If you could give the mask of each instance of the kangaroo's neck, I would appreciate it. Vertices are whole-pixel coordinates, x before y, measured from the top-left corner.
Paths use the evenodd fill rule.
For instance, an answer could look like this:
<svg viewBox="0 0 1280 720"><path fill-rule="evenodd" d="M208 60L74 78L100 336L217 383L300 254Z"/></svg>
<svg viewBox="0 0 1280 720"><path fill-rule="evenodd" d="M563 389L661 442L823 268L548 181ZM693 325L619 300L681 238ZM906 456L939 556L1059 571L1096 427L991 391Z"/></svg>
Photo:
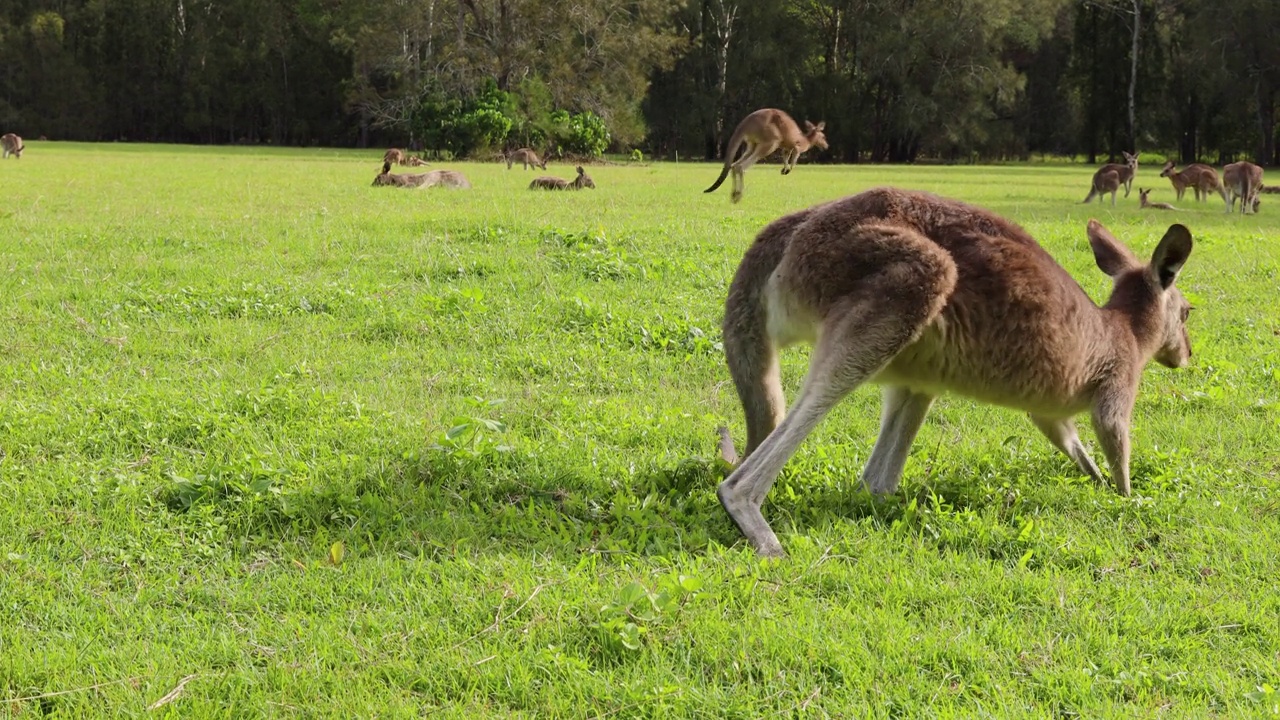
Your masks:
<svg viewBox="0 0 1280 720"><path fill-rule="evenodd" d="M1154 355L1160 343L1160 300L1161 294L1154 278L1146 270L1130 272L1116 280L1111 296L1100 311L1105 320L1112 347L1116 349L1131 347L1140 356L1132 359L1144 364Z"/></svg>

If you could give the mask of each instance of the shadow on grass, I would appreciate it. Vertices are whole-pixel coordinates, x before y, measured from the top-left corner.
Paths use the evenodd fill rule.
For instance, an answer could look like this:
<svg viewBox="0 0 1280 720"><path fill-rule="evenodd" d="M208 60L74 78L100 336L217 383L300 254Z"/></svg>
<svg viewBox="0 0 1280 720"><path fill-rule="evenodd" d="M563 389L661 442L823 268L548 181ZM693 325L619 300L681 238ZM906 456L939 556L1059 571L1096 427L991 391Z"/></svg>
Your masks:
<svg viewBox="0 0 1280 720"><path fill-rule="evenodd" d="M357 542L373 551L424 556L445 556L460 553L525 551L564 558L589 553L628 556L667 556L679 552L701 553L714 546L747 545L720 505L713 490L731 469L719 459L689 458L672 465L643 468L621 477L585 474L580 466L516 453L490 453L465 459L430 451L422 456L371 458L356 472L319 472L302 484L279 478L245 477L224 473L176 481L160 491L159 499L176 515L217 519L243 544L259 546L320 536ZM1085 480L1074 479L1065 463L1050 453L1016 454L961 466L962 458L932 462L925 478L908 477L896 494L878 499L863 489L857 476L833 477L831 472L784 471L766 501L765 515L784 538L790 534L868 532L918 538L944 551L983 552L993 560L1025 563L1052 555L1055 538L1031 532L1036 516L1072 513L1072 506L1098 512Z"/></svg>

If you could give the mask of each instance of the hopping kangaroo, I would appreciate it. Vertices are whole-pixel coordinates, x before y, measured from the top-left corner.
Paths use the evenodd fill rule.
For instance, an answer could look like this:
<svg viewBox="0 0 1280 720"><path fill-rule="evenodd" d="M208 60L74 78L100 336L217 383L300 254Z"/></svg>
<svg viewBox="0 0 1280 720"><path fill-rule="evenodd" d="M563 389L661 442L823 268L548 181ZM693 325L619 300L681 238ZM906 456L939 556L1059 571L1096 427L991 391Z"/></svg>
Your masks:
<svg viewBox="0 0 1280 720"><path fill-rule="evenodd" d="M24 144L22 138L13 133L7 133L0 137L0 145L3 149L3 159L7 159L11 155L18 159L20 159L24 150Z"/></svg>
<svg viewBox="0 0 1280 720"><path fill-rule="evenodd" d="M1088 204L1096 195L1100 198L1107 193L1111 194L1113 207L1116 201L1116 192L1122 184L1125 190L1124 197L1129 196L1133 179L1136 173L1138 162L1138 156L1122 152L1126 161L1124 165L1111 163L1103 165L1095 173L1092 179L1091 190L1083 202Z"/></svg>
<svg viewBox="0 0 1280 720"><path fill-rule="evenodd" d="M1151 203L1148 198L1151 190L1139 188L1139 192L1140 208L1175 211L1178 209L1170 204L1162 202L1156 203Z"/></svg>
<svg viewBox="0 0 1280 720"><path fill-rule="evenodd" d="M1142 370L1152 358L1169 367L1184 366L1192 353L1185 325L1191 307L1173 285L1192 248L1192 236L1183 225L1171 225L1148 263L1140 260L1094 219L1086 230L1098 267L1114 280L1108 304L1098 308L1070 275L1020 227L983 209L924 193L881 188L800 211L768 224L745 254L729 289L723 324L724 353L745 412L748 438L744 460L717 489L721 504L760 555L781 556L782 547L760 510L773 481L807 435L844 396L866 381L883 385L881 429L861 479L877 495L896 491L912 442L936 396L948 391L1027 412L1036 428L1094 480L1106 482L1079 438L1072 417L1088 409L1119 494L1129 495L1130 420ZM790 411L785 410L778 359L779 349L803 340L814 344L807 377ZM721 449L732 464L736 454L722 434Z"/></svg>
<svg viewBox="0 0 1280 720"><path fill-rule="evenodd" d="M535 167L546 171L547 158L540 158L535 151L527 148L521 148L508 155L507 160L507 166L510 170L515 162L520 162L524 170Z"/></svg>
<svg viewBox="0 0 1280 720"><path fill-rule="evenodd" d="M557 177L545 176L537 178L531 182L528 189L563 190L580 190L584 188L595 189L595 185L590 176L585 173L583 167L576 166L577 176L572 182Z"/></svg>
<svg viewBox="0 0 1280 720"><path fill-rule="evenodd" d="M1236 199L1240 197L1240 210L1243 215L1251 209L1253 213L1257 213L1260 206L1259 193L1262 187L1263 169L1252 163L1243 161L1226 165L1223 170L1223 198L1226 203L1226 213L1232 213Z"/></svg>
<svg viewBox="0 0 1280 720"><path fill-rule="evenodd" d="M785 175L790 173L800 155L811 147L826 149L828 145L823 130L826 122L812 123L806 120L803 133L793 119L784 111L766 108L755 111L742 120L735 130L726 148L722 172L714 183L703 192L710 193L717 190L731 172L733 176L732 202L738 203L743 195L745 171L780 148L783 152L783 166L780 173ZM740 158L735 161L739 148L746 145Z"/></svg>
<svg viewBox="0 0 1280 720"><path fill-rule="evenodd" d="M1181 201L1186 188L1192 187L1196 201L1207 200L1211 192L1221 194L1225 193L1217 173L1211 166L1199 163L1188 164L1182 171L1176 171L1176 166L1173 160L1167 160L1161 172L1161 176L1169 179L1175 190L1177 200Z"/></svg>

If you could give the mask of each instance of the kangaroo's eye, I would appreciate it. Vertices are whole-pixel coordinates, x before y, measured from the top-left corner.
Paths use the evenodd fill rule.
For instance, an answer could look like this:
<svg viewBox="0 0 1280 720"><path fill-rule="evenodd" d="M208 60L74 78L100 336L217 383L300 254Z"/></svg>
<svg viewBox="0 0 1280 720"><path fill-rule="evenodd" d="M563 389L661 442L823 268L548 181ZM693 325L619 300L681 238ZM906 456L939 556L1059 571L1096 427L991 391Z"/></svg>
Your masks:
<svg viewBox="0 0 1280 720"><path fill-rule="evenodd" d="M1190 313L1193 308L1189 307L1184 307L1181 312L1181 318L1184 323L1188 320Z"/></svg>

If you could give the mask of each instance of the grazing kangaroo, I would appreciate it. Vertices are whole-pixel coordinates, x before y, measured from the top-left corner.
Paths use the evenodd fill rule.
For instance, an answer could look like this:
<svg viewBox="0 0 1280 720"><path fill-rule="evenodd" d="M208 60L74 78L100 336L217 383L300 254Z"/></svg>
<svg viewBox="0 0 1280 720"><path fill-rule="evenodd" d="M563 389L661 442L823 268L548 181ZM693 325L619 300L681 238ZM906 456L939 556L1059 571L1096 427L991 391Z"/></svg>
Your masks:
<svg viewBox="0 0 1280 720"><path fill-rule="evenodd" d="M1130 420L1143 367L1152 359L1172 368L1186 365L1192 351L1185 326L1191 306L1173 285L1192 248L1192 235L1183 225L1171 225L1148 262L1143 262L1094 219L1086 229L1097 266L1114 280L1108 304L1098 307L1065 270L1020 227L984 209L925 193L879 188L779 218L762 230L746 253L729 288L723 324L723 347L746 417L748 441L744 460L717 489L721 504L761 556L782 556L782 547L760 510L777 475L807 435L844 396L867 381L883 386L881 429L861 479L873 494L895 492L913 440L935 397L947 391L1027 412L1039 431L1097 482L1106 482L1077 435L1072 417L1088 409L1119 494L1129 495ZM790 411L785 410L778 359L779 349L802 340L814 344L807 377ZM730 463L738 458L722 434L721 448Z"/></svg>
<svg viewBox="0 0 1280 720"><path fill-rule="evenodd" d="M714 192L732 171L733 179L732 202L738 203L743 195L745 171L780 148L783 152L783 166L780 173L785 175L790 173L800 155L811 147L824 149L828 147L824 132L825 122L813 123L806 120L803 133L793 119L782 110L765 108L751 113L739 123L727 145L723 169L716 181L703 192L708 193ZM746 145L740 158L735 161L739 148Z"/></svg>
<svg viewBox="0 0 1280 720"><path fill-rule="evenodd" d="M1110 192L1112 198L1112 206L1116 201L1116 192L1122 184L1125 189L1125 198L1129 196L1133 179L1138 166L1138 156L1121 151L1127 163L1123 164L1106 163L1096 171L1093 177L1090 192L1082 203L1089 203L1096 196L1100 197Z"/></svg>
<svg viewBox="0 0 1280 720"><path fill-rule="evenodd" d="M547 158L539 158L536 152L528 148L521 148L508 155L507 160L507 165L508 169L512 168L514 162L520 162L524 170L535 167L546 171Z"/></svg>
<svg viewBox="0 0 1280 720"><path fill-rule="evenodd" d="M1231 213L1234 209L1236 198L1240 198L1240 210L1242 214L1248 213L1250 208L1256 215L1260 206L1259 193L1262 187L1263 169L1252 163L1244 161L1224 166L1222 177L1224 190L1223 197L1226 202L1226 212Z"/></svg>
<svg viewBox="0 0 1280 720"><path fill-rule="evenodd" d="M393 164L403 164L406 156L403 150L395 148L392 148L387 150L384 156L384 163Z"/></svg>
<svg viewBox="0 0 1280 720"><path fill-rule="evenodd" d="M7 159L12 154L16 159L20 159L25 148L22 138L13 133L7 133L0 137L0 145L3 149L3 159Z"/></svg>
<svg viewBox="0 0 1280 720"><path fill-rule="evenodd" d="M1167 160L1161 172L1161 177L1169 178L1176 192L1176 199L1181 201L1186 188L1191 186L1196 201L1203 201L1208 199L1210 192L1223 193L1223 188L1216 171L1208 165L1197 163L1188 164L1182 171L1176 171L1176 166L1173 160Z"/></svg>
<svg viewBox="0 0 1280 720"><path fill-rule="evenodd" d="M585 172L582 166L576 166L577 176L572 182L556 177L545 176L537 178L529 184L529 189L562 190L580 190L584 188L596 189L592 179Z"/></svg>
<svg viewBox="0 0 1280 720"><path fill-rule="evenodd" d="M1139 192L1140 208L1175 211L1178 209L1170 204L1161 202L1157 203L1151 203L1148 198L1151 190L1139 188Z"/></svg>

